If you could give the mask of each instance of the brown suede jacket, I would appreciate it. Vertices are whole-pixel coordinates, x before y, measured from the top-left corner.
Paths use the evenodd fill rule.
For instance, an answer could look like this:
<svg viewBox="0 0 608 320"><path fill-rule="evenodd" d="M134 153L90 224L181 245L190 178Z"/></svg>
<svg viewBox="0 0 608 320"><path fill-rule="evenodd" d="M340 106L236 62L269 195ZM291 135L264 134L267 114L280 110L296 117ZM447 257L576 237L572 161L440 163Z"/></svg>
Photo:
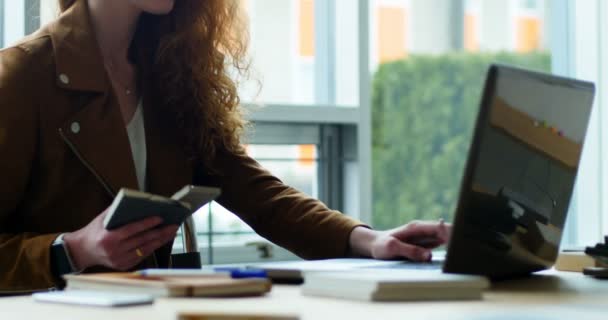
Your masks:
<svg viewBox="0 0 608 320"><path fill-rule="evenodd" d="M0 52L0 291L33 290L49 288L58 285L51 272L49 248L60 233L73 231L83 227L109 206L120 187L137 188L137 180L127 135L118 104L105 71L92 27L86 1L79 0L57 20L15 45ZM305 258L341 257L347 254L349 233L360 223L285 185L245 154L235 154L219 150L215 161L218 173L214 175L206 174L202 165L188 159L176 142L176 134L161 128L162 118L155 115L154 101L144 92L145 124L147 148L147 188L149 192L168 196L186 184L218 185L223 191L219 203L239 216L259 234ZM170 266L170 243L154 253L160 267Z"/></svg>

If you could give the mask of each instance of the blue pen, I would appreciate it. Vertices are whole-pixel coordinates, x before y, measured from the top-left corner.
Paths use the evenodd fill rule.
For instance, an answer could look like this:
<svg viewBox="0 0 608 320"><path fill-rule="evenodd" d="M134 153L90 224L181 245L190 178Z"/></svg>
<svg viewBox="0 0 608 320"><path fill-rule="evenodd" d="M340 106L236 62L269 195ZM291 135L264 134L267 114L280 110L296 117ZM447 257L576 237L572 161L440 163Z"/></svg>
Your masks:
<svg viewBox="0 0 608 320"><path fill-rule="evenodd" d="M265 271L260 269L247 269L232 267L219 267L221 268L207 269L148 269L137 271L136 274L143 276L152 277L157 276L164 277L162 276L179 277L206 276L211 276L220 274L224 274L228 275L232 278L238 279L243 278L267 278L267 275Z"/></svg>
<svg viewBox="0 0 608 320"><path fill-rule="evenodd" d="M219 272L229 272L232 278L237 278L235 279L244 278L267 278L267 272L261 269L248 269L238 268L224 267L222 268L214 268L214 271Z"/></svg>

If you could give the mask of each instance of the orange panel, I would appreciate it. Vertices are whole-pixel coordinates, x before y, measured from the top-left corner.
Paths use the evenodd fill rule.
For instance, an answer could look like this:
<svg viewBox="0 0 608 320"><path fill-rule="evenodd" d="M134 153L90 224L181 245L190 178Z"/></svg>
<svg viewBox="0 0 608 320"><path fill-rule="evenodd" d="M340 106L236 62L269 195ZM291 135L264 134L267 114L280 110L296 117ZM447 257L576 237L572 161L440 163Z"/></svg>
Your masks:
<svg viewBox="0 0 608 320"><path fill-rule="evenodd" d="M407 56L406 36L407 26L407 14L405 8L395 7L378 7L378 33L377 37L378 41L378 51L379 63L400 59Z"/></svg>
<svg viewBox="0 0 608 320"><path fill-rule="evenodd" d="M316 148L314 144L310 145L300 145L298 146L299 152L298 162L300 165L307 166L311 166L314 164L315 158L315 154Z"/></svg>
<svg viewBox="0 0 608 320"><path fill-rule="evenodd" d="M478 26L477 17L472 14L465 14L464 23L464 47L466 51L470 51L475 52L479 51L479 40L477 34L477 30Z"/></svg>
<svg viewBox="0 0 608 320"><path fill-rule="evenodd" d="M540 19L535 17L520 17L517 21L517 43L516 50L519 52L528 52L532 51L539 50L541 45L541 28L542 24Z"/></svg>
<svg viewBox="0 0 608 320"><path fill-rule="evenodd" d="M314 41L315 43L314 30L314 0L299 0L299 29L300 33L299 42L299 51L301 56L306 57L314 57L315 48Z"/></svg>

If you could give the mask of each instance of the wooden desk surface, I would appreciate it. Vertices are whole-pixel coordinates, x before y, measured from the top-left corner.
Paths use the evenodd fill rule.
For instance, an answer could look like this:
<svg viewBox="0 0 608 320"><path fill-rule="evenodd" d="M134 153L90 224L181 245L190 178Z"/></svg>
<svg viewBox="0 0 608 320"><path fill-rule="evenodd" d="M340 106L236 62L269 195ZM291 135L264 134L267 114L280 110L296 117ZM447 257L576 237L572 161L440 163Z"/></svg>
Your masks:
<svg viewBox="0 0 608 320"><path fill-rule="evenodd" d="M419 302L377 303L302 296L298 286L276 285L268 296L252 298L208 299L158 299L154 305L113 309L40 303L34 302L30 296L18 297L0 298L0 320L14 319L22 320L33 319L75 319L98 320L144 319L148 320L163 319L176 319L177 311L234 312L260 312L296 314L302 319L439 319L443 320L450 319L498 320L507 319L558 319L579 320L608 319L608 281L589 278L577 273L546 271L530 278L494 284L491 290L485 292L483 300L477 301Z"/></svg>

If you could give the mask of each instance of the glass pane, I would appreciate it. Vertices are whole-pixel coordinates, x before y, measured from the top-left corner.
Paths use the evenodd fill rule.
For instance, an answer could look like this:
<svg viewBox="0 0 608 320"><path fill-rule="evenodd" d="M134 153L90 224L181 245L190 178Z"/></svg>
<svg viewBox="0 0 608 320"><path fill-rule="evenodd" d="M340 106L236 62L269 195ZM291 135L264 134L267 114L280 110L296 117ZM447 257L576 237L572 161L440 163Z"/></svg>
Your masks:
<svg viewBox="0 0 608 320"><path fill-rule="evenodd" d="M247 150L249 155L256 159L263 166L287 184L313 197L318 197L318 153L316 145L248 145ZM255 240L262 239L253 233L253 230L235 215L215 202L200 209L194 215L198 230L203 235L199 236L203 243L208 243L208 239L205 234L212 233L212 246L243 244Z"/></svg>
<svg viewBox="0 0 608 320"><path fill-rule="evenodd" d="M335 63L335 102L337 106L357 107L359 104L359 68L359 18L358 1L346 0L335 0L335 55L334 59Z"/></svg>
<svg viewBox="0 0 608 320"><path fill-rule="evenodd" d="M358 11L357 2L349 0L316 1L312 0L242 0L249 17L251 38L250 55L252 63L252 78L241 83L240 92L244 102L262 103L308 105L337 105L356 106L358 102Z"/></svg>
<svg viewBox="0 0 608 320"><path fill-rule="evenodd" d="M248 81L242 85L241 90L242 100L250 102L312 104L314 101L315 23L314 0L245 0L244 4L250 20L251 47L250 51L253 69L252 80Z"/></svg>
<svg viewBox="0 0 608 320"><path fill-rule="evenodd" d="M24 0L0 0L0 48L8 47L27 35L37 30L41 23L41 9L47 7L54 7L56 1Z"/></svg>
<svg viewBox="0 0 608 320"><path fill-rule="evenodd" d="M548 23L551 1L490 0L442 1L414 0L372 0L370 4L371 22L371 64L373 75L372 97L373 181L373 224L379 228L391 228L413 219L436 219L442 217L450 221L453 213L487 67L490 63L497 62L550 72L551 66Z"/></svg>
<svg viewBox="0 0 608 320"><path fill-rule="evenodd" d="M3 33L0 37L2 40L2 47L6 47L14 43L20 39L25 35L25 0L19 0L15 1L4 1L0 6L2 8L0 18L2 26L0 29Z"/></svg>
<svg viewBox="0 0 608 320"><path fill-rule="evenodd" d="M5 28L4 8L4 0L0 0L0 48L4 48L5 46L4 38Z"/></svg>

